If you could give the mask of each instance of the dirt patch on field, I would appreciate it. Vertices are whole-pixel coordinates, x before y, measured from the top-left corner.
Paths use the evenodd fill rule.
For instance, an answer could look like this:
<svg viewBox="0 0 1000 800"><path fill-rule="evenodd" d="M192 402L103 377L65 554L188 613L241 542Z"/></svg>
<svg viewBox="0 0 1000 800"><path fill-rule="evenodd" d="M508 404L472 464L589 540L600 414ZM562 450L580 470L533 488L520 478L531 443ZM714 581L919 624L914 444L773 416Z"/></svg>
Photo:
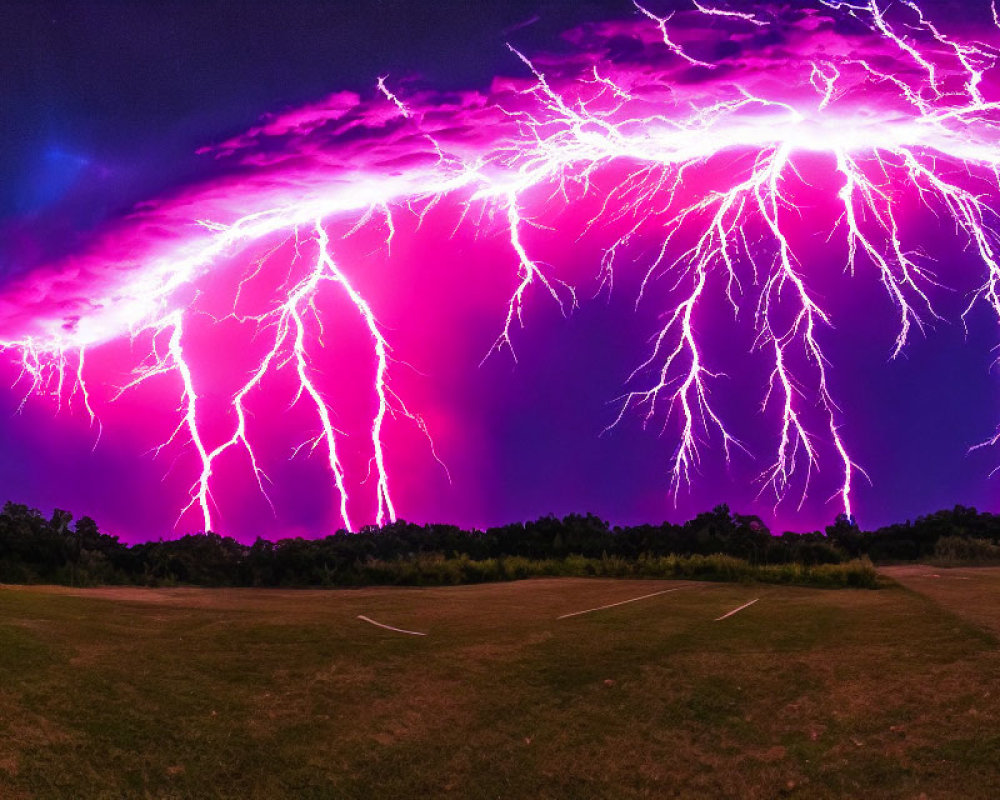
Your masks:
<svg viewBox="0 0 1000 800"><path fill-rule="evenodd" d="M30 712L14 698L8 694L0 693L0 779L5 777L14 778L20 773L23 756L35 748L43 749L69 742L71 737L63 729L47 718ZM0 793L4 798L9 795ZM0 780L0 788L4 784Z"/></svg>

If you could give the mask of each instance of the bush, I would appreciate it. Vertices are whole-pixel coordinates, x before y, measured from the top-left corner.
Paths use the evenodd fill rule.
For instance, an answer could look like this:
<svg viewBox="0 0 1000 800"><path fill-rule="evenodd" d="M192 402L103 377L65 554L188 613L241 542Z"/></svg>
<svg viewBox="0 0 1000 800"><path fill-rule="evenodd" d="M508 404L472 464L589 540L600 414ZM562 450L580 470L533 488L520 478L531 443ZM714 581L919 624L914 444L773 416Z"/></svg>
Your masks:
<svg viewBox="0 0 1000 800"><path fill-rule="evenodd" d="M933 558L934 562L945 566L959 564L1000 564L1000 546L989 539L970 538L955 536L947 536L939 539L935 546Z"/></svg>
<svg viewBox="0 0 1000 800"><path fill-rule="evenodd" d="M687 579L729 582L737 581L837 587L877 588L877 573L869 560L861 559L841 564L824 564L813 566L798 564L754 565L744 560L722 555L666 556L647 555L631 560L610 556L591 558L575 555L560 559L530 559L521 557L475 560L463 555L454 558L420 555L404 559L368 561L351 584L433 586L515 580L556 576L622 578Z"/></svg>
<svg viewBox="0 0 1000 800"><path fill-rule="evenodd" d="M8 502L0 512L0 582L29 583L237 586L445 585L550 576L646 577L738 581L762 580L789 584L869 586L876 582L870 564L858 558L880 561L935 560L940 563L1000 564L1000 516L961 506L873 532L862 532L851 517L843 514L824 532L773 535L757 516L736 514L723 504L684 523L614 527L594 515L545 516L540 519L479 531L438 524L415 525L401 520L353 533L343 531L318 539L291 538L273 542L258 538L251 546L210 532L130 545L100 531L93 520L85 516L72 525L72 515L57 509L49 519L29 507Z"/></svg>

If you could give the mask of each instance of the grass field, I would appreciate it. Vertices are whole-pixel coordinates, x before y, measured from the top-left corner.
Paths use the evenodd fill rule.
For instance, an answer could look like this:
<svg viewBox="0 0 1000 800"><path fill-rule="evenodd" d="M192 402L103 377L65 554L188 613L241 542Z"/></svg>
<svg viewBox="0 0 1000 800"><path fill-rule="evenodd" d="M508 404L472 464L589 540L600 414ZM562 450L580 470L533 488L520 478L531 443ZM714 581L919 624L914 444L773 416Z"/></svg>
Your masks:
<svg viewBox="0 0 1000 800"><path fill-rule="evenodd" d="M401 798L922 797L1000 797L1000 570L904 568L892 573L902 584L876 591L679 582L554 579L436 589L367 589L346 591L0 588L0 798ZM674 591L564 619L557 617L669 589ZM357 615L427 636L400 634L359 620ZM716 618L756 598L755 603L719 622Z"/></svg>

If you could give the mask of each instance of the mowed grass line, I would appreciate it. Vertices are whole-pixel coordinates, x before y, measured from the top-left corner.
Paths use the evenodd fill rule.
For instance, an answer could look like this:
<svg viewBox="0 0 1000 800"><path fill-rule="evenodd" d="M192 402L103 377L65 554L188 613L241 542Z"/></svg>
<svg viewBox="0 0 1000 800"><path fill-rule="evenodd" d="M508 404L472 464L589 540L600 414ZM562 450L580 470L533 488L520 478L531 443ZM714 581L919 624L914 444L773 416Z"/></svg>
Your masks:
<svg viewBox="0 0 1000 800"><path fill-rule="evenodd" d="M450 588L337 591L0 588L0 797L306 798L443 797L471 798L810 797L994 797L1000 794L1000 768L997 764L1000 662L996 639L920 595L898 588L870 591L684 583L684 590L559 621L557 616L679 586L677 582L548 579ZM358 614L431 635L406 637L359 622ZM714 619L757 596L760 601L717 625Z"/></svg>
<svg viewBox="0 0 1000 800"><path fill-rule="evenodd" d="M883 568L879 571L914 592L924 595L941 607L1000 636L1000 567L941 567L915 564Z"/></svg>

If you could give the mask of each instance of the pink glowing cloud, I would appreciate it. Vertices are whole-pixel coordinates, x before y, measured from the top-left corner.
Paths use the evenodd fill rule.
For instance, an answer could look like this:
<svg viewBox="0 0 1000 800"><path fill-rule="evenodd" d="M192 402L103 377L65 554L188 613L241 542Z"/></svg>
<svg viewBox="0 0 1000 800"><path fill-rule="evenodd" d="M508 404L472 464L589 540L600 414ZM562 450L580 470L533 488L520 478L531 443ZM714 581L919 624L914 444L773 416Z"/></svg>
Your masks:
<svg viewBox="0 0 1000 800"><path fill-rule="evenodd" d="M668 434L666 493L691 485L707 447L759 459L761 491L799 505L818 481L843 513L852 514L852 487L866 476L842 431L849 410L840 406L824 340L837 324L824 297L831 257L814 255L817 240L840 266L839 283L874 274L893 310L895 334L886 356L902 354L915 333L942 319L950 286L968 290L958 320L982 303L1000 318L1000 245L996 216L1000 159L995 45L947 33L914 4L818 1L814 7L762 5L753 9L701 2L671 16L637 4L634 19L585 26L566 35L571 54L529 56L511 47L511 77L497 78L488 90L443 94L379 79L368 98L341 91L309 106L270 116L248 132L202 151L222 167L220 176L144 205L97 236L87 249L5 286L0 301L3 347L22 365L21 390L78 408L95 425L114 422L114 397L153 383L177 402L159 451L188 447L198 458L180 515L195 514L205 529L214 528L230 492L269 490L268 426L302 424L297 451L320 453L328 466L330 492L344 527L396 519L391 424L410 425L436 459L433 429L397 387L396 374L411 367L394 355L393 337L419 337L419 331L390 331L382 323L380 306L392 292L391 276L375 287L366 272L373 258L392 266L395 250L424 225L448 226L450 236L503 240L507 271L481 277L484 297L474 297L476 280L450 289L449 302L480 305L496 319L496 350L517 355L530 297L545 298L567 315L593 295L580 287L596 281L597 294L613 291L622 271L640 271L636 302L664 304L646 354L626 356L635 369L620 401L617 422L636 413ZM723 379L706 340L720 312L749 320L753 350L770 364L754 402L772 441L768 452L752 452L712 395ZM949 226L958 245L975 251L981 274L970 279L931 262L918 231L927 222ZM596 255L587 269L539 255L545 239L592 242ZM364 420L368 463L345 464L339 419ZM275 391L295 413L262 425L253 410ZM224 375L227 401L221 413L208 413L205 387ZM220 357L213 336L228 341L234 357ZM506 304L492 304L497 282L506 286ZM350 356L336 355L338 337L350 343Z"/></svg>

